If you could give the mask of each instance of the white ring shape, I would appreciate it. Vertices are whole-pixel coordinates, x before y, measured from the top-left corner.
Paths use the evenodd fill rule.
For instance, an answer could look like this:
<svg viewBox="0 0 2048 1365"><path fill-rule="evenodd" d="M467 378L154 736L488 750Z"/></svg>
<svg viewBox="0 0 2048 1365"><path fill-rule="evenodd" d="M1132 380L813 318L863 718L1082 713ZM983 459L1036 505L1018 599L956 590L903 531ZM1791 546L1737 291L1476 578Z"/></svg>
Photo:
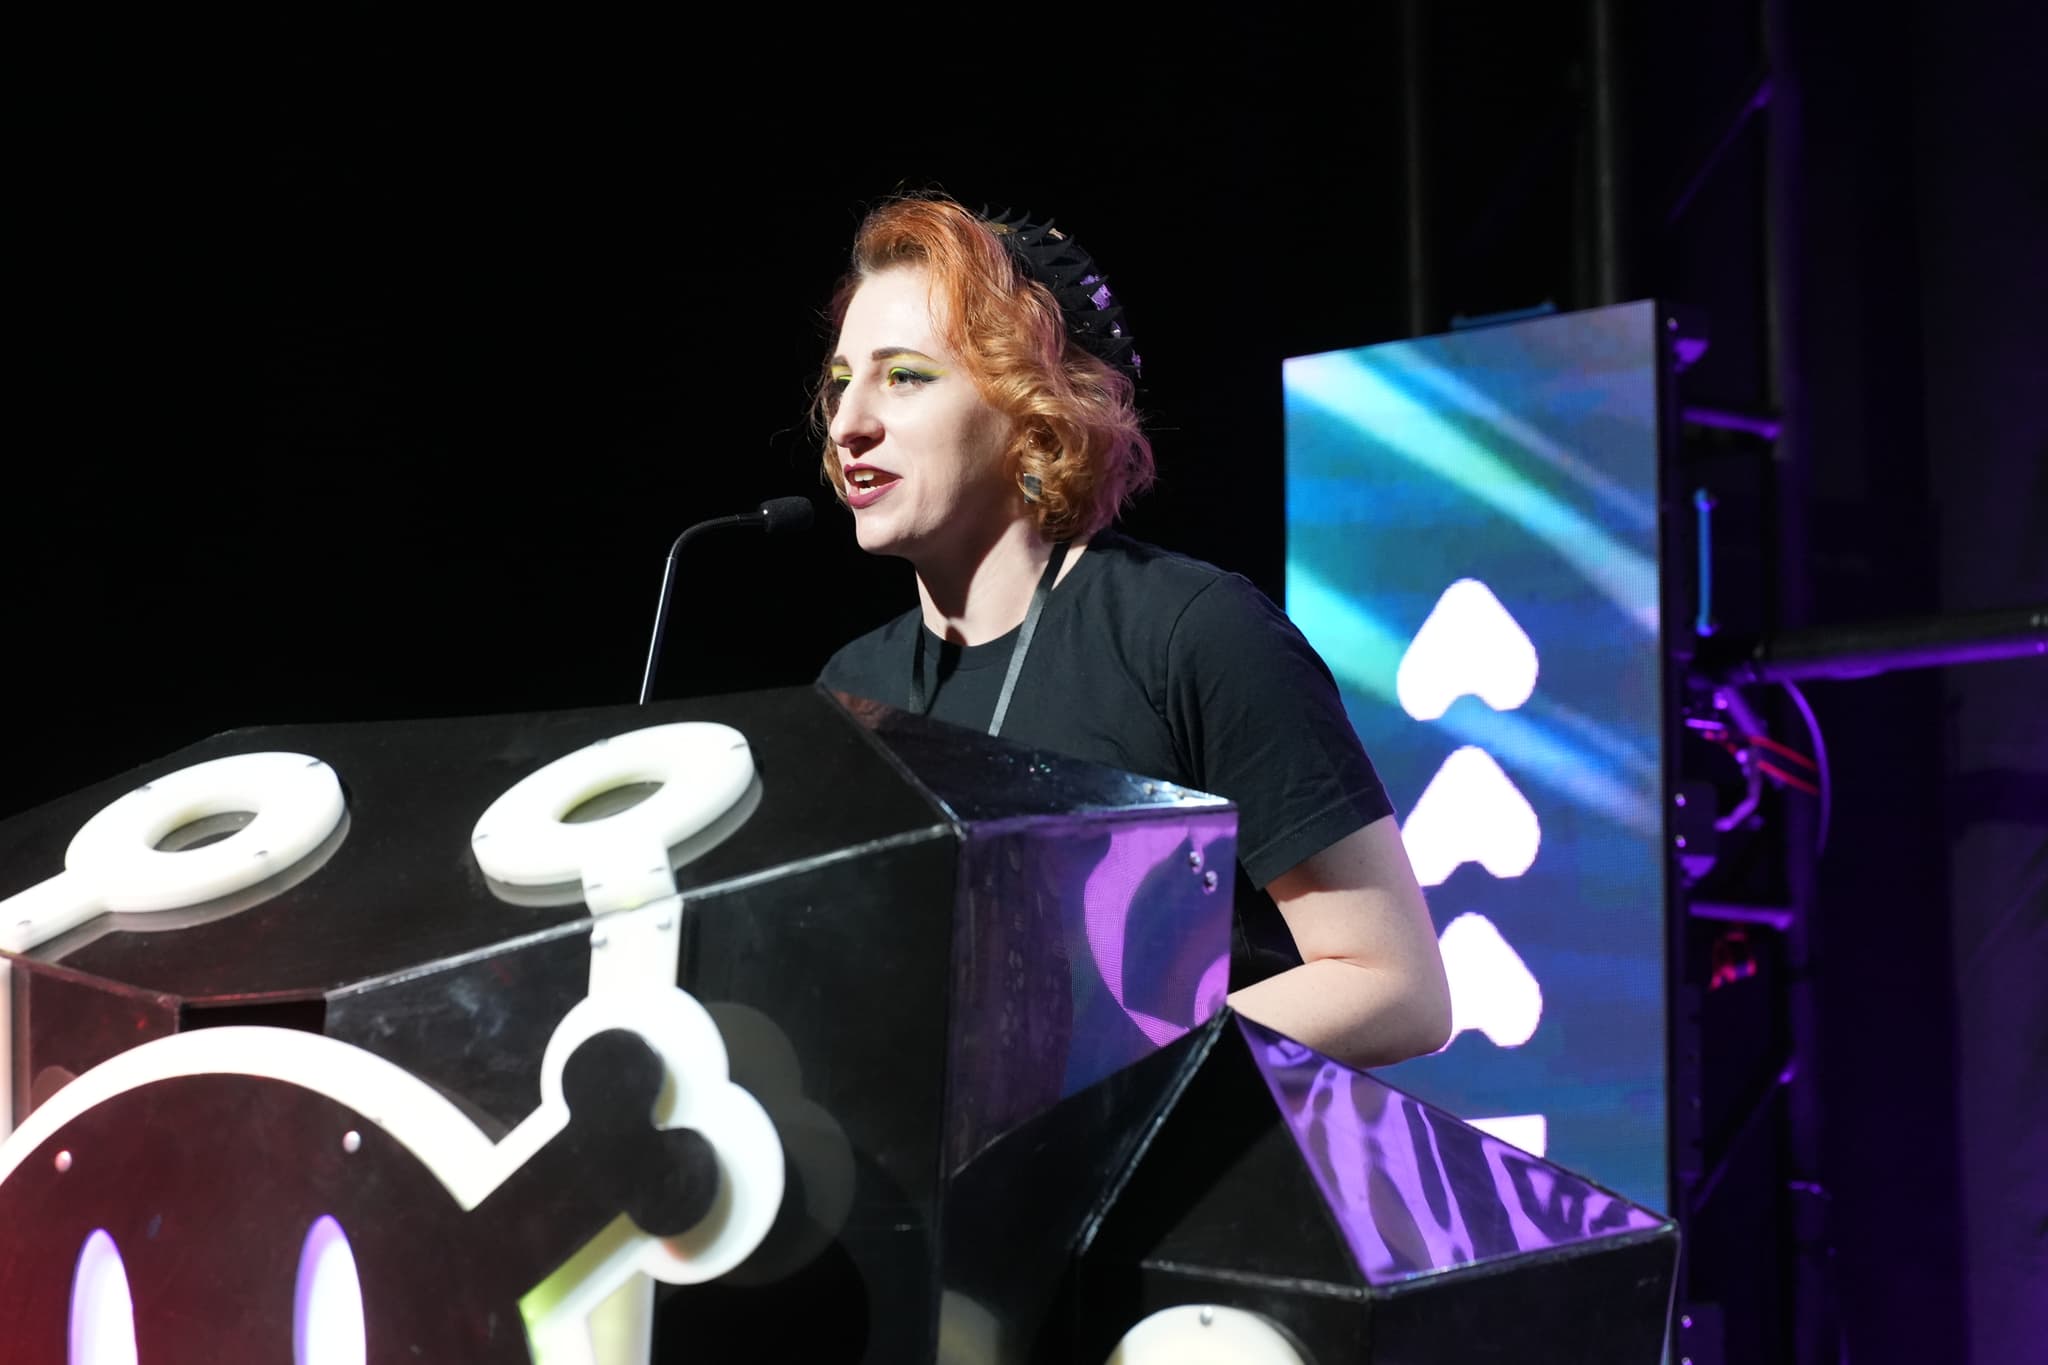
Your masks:
<svg viewBox="0 0 2048 1365"><path fill-rule="evenodd" d="M1106 1365L1309 1365L1297 1347L1266 1317L1230 1307L1207 1305L1182 1305L1158 1311L1133 1326L1110 1353Z"/></svg>
<svg viewBox="0 0 2048 1365"><path fill-rule="evenodd" d="M568 1112L561 1084L568 1060L582 1043L608 1029L622 1029L638 1035L661 1059L667 1076L652 1116L661 1128L693 1128L710 1143L717 1157L721 1184L712 1206L699 1224L671 1239L644 1238L635 1267L671 1284L701 1283L719 1277L745 1261L767 1236L785 1196L786 1163L777 1128L758 1099L730 1080L729 1055L715 1020L698 1000L673 987L586 998L570 1009L549 1039L542 1059L542 1095L548 1111Z"/></svg>
<svg viewBox="0 0 2048 1365"><path fill-rule="evenodd" d="M184 768L123 795L85 822L67 848L65 867L93 890L102 910L133 913L167 910L203 903L245 889L291 867L324 842L343 817L345 801L336 774L326 763L299 753L263 752L224 757ZM244 810L255 815L250 823L218 843L167 853L154 846L168 834L198 819Z"/></svg>
<svg viewBox="0 0 2048 1365"><path fill-rule="evenodd" d="M712 823L741 799L755 776L754 762L746 738L733 727L708 722L686 722L646 728L601 740L558 759L521 780L495 800L475 825L471 847L486 876L514 886L543 886L577 881L623 839L631 845L669 849ZM659 782L661 789L640 803L606 818L573 825L562 818L593 797L621 786Z"/></svg>

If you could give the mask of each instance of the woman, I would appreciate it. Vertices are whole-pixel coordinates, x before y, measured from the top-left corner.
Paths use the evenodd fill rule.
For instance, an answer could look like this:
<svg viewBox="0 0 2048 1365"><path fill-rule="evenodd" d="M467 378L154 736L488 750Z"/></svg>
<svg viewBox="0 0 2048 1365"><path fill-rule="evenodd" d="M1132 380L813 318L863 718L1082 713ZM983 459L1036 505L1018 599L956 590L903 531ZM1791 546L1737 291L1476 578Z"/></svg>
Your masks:
<svg viewBox="0 0 2048 1365"><path fill-rule="evenodd" d="M1108 529L1121 503L1151 482L1152 457L1132 403L1137 357L1111 294L1086 254L1049 225L980 219L950 199L923 197L888 202L865 220L831 314L839 334L819 399L826 430L825 475L852 510L861 548L910 560L916 572L919 606L839 651L820 675L824 685L1030 744L1229 797L1240 806L1240 869L1271 897L1241 892L1231 1005L1246 1016L1356 1066L1382 1065L1440 1048L1450 1032L1449 995L1432 927L1385 794L1344 715L1329 671L1279 610L1242 577L1135 542Z"/></svg>

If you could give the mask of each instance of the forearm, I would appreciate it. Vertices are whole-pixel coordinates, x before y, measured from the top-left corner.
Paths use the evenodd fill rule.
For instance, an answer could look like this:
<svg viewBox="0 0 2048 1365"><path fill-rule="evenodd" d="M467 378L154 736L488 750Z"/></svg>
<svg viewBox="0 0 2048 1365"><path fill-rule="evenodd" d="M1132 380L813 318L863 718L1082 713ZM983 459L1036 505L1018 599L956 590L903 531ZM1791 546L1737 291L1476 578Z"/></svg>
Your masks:
<svg viewBox="0 0 2048 1365"><path fill-rule="evenodd" d="M1398 968L1366 965L1337 957L1307 962L1231 994L1229 1002L1240 1014L1355 1068L1383 1067L1442 1047L1450 1023L1436 996Z"/></svg>

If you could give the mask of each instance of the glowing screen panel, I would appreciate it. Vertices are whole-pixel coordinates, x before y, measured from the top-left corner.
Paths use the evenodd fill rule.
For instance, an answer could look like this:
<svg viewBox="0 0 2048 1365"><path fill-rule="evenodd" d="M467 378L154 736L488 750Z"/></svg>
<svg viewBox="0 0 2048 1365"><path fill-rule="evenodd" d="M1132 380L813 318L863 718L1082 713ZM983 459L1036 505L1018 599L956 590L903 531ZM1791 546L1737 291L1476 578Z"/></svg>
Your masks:
<svg viewBox="0 0 2048 1365"><path fill-rule="evenodd" d="M1401 811L1403 840L1428 895L1452 987L1455 1034L1445 1051L1387 1070L1387 1080L1633 1199L1658 1208L1667 1203L1664 912L1661 787L1656 310L1646 302L1285 361L1289 611L1337 676L1350 717Z"/></svg>

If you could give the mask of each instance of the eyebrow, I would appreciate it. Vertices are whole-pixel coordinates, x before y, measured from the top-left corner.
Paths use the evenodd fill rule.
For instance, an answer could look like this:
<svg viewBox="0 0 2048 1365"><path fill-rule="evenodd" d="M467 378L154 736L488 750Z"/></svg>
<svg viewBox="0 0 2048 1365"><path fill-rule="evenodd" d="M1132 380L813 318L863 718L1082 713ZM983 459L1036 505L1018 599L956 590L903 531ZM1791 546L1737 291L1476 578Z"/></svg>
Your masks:
<svg viewBox="0 0 2048 1365"><path fill-rule="evenodd" d="M928 354L906 346L884 346L871 352L870 361L879 362L896 357L903 356L913 357L937 364L937 360ZM828 362L828 367L842 367L851 368L849 363L843 355L834 355Z"/></svg>

